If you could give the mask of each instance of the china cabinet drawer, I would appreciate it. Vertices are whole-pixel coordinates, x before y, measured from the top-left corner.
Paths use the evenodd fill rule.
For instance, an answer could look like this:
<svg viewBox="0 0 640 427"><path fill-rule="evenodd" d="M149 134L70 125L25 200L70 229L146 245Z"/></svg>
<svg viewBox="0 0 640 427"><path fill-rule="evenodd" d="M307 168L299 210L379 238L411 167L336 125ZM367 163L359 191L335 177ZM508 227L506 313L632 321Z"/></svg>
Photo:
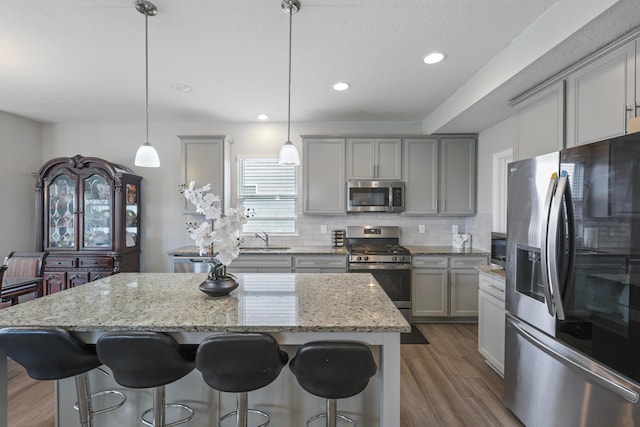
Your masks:
<svg viewBox="0 0 640 427"><path fill-rule="evenodd" d="M80 258L79 263L80 268L92 268L111 269L113 266L113 258Z"/></svg>
<svg viewBox="0 0 640 427"><path fill-rule="evenodd" d="M48 257L45 261L45 269L50 268L73 268L77 267L77 258L62 258Z"/></svg>

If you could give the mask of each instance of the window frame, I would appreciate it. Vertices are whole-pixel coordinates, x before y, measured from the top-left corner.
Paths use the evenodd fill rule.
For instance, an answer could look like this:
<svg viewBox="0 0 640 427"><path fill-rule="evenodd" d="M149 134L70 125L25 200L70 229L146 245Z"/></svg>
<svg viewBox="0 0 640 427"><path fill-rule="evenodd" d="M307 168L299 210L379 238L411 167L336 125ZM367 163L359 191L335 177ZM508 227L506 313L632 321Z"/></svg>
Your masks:
<svg viewBox="0 0 640 427"><path fill-rule="evenodd" d="M235 187L236 193L236 201L238 205L243 205L247 195L241 195L241 186L244 181L244 172L245 168L243 162L254 160L273 160L278 161L278 157L269 155L242 155L236 157L236 183ZM285 220L293 220L293 232L272 232L265 230L271 236L280 236L287 237L299 235L299 212L300 190L300 175L298 167L294 166L294 183L295 195L286 198L294 200L293 216L285 218ZM253 236L255 232L250 232L244 231L244 225L240 232L240 237ZM267 217L264 222L283 220L283 218ZM249 216L248 222L257 221Z"/></svg>

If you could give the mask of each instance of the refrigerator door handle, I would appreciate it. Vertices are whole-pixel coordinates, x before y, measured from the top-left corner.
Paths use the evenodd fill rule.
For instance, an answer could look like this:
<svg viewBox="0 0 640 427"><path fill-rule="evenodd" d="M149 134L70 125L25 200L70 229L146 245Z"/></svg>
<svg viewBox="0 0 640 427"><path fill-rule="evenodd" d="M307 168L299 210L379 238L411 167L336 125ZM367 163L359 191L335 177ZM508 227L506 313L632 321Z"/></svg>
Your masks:
<svg viewBox="0 0 640 427"><path fill-rule="evenodd" d="M563 364L573 368L580 372L584 376L613 392L631 403L637 403L639 399L639 394L615 382L571 359L561 354L549 346L539 340L519 325L520 322L508 316L508 322L519 334L533 345L558 361Z"/></svg>
<svg viewBox="0 0 640 427"><path fill-rule="evenodd" d="M562 203L563 197L568 189L568 179L566 175L562 175L558 180L550 211L547 238L548 273L550 288L552 296L552 306L559 320L565 320L565 316L559 284L560 276L558 269L558 262L559 258L557 240L562 209Z"/></svg>
<svg viewBox="0 0 640 427"><path fill-rule="evenodd" d="M551 177L543 209L544 215L542 219L542 236L540 260L541 274L540 274L548 311L551 316L555 316L555 314L549 278L548 257L548 243L549 233L548 231L551 205L554 198L554 194L556 190L557 182L557 174L553 173Z"/></svg>

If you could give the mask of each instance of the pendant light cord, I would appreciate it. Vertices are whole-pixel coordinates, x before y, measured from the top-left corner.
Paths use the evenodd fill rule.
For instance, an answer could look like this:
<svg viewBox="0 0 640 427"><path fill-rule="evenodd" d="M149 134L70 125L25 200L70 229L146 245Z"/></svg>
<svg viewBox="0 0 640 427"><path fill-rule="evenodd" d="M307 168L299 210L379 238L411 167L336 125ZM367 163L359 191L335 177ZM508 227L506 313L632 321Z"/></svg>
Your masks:
<svg viewBox="0 0 640 427"><path fill-rule="evenodd" d="M145 16L145 117L146 127L145 142L148 143L149 141L149 93L148 60L148 17L149 13L145 10L144 14Z"/></svg>
<svg viewBox="0 0 640 427"><path fill-rule="evenodd" d="M288 117L287 142L291 141L290 140L291 114L291 87L292 49L292 25L293 7L290 3L289 8L289 60L288 67L289 65L288 88Z"/></svg>

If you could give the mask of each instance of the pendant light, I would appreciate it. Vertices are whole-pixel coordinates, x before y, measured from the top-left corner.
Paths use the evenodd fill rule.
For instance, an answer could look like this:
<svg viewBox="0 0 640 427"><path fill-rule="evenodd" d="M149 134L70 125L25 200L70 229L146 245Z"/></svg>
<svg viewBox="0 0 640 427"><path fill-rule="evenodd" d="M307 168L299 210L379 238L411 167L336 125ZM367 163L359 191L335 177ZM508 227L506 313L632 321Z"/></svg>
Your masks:
<svg viewBox="0 0 640 427"><path fill-rule="evenodd" d="M160 167L160 162L158 154L154 147L149 142L149 111L148 68L148 31L147 26L148 17L157 15L157 9L155 5L148 1L144 0L138 0L135 6L137 11L145 15L145 117L146 127L145 142L139 148L136 153L134 165L144 167Z"/></svg>
<svg viewBox="0 0 640 427"><path fill-rule="evenodd" d="M291 71L292 21L292 17L294 13L298 12L301 3L297 0L283 0L281 4L281 10L289 15L289 51L288 104L287 138L287 140L281 148L279 155L279 164L282 166L298 166L300 163L300 158L297 149L290 139L291 117Z"/></svg>

